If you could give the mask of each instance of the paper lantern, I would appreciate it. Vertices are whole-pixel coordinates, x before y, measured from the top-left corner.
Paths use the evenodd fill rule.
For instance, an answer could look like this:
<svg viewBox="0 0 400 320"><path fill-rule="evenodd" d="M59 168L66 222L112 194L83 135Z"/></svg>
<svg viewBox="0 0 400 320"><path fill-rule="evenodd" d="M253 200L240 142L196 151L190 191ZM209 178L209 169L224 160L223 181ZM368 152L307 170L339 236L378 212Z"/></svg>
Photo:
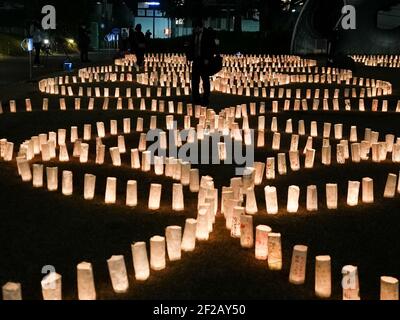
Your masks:
<svg viewBox="0 0 400 320"><path fill-rule="evenodd" d="M292 171L298 171L300 170L300 166L299 151L289 151L289 155L290 165Z"/></svg>
<svg viewBox="0 0 400 320"><path fill-rule="evenodd" d="M245 208L243 207L237 206L233 208L232 215L231 233L231 237L236 238L240 238L241 236L241 216L244 215L245 211Z"/></svg>
<svg viewBox="0 0 400 320"><path fill-rule="evenodd" d="M160 236L153 236L150 240L150 261L151 269L157 271L165 269L166 265L165 252L165 238Z"/></svg>
<svg viewBox="0 0 400 320"><path fill-rule="evenodd" d="M173 183L172 198L172 210L175 211L183 211L184 209L184 201L183 188L182 184Z"/></svg>
<svg viewBox="0 0 400 320"><path fill-rule="evenodd" d="M114 147L110 148L110 153L112 160L112 162L113 166L117 166L117 167L121 166L121 160L120 151L118 147Z"/></svg>
<svg viewBox="0 0 400 320"><path fill-rule="evenodd" d="M349 265L342 267L342 273L343 277L342 280L343 296L343 300L360 300L359 289L358 268L355 266Z"/></svg>
<svg viewBox="0 0 400 320"><path fill-rule="evenodd" d="M189 186L190 184L190 174L191 166L190 162L182 162L181 167L181 184L184 186Z"/></svg>
<svg viewBox="0 0 400 320"><path fill-rule="evenodd" d="M63 171L62 176L62 194L66 196L71 196L73 193L73 173L70 171Z"/></svg>
<svg viewBox="0 0 400 320"><path fill-rule="evenodd" d="M131 245L131 246L135 275L135 279L139 281L144 281L148 279L150 275L150 270L147 252L146 246L146 242L137 242Z"/></svg>
<svg viewBox="0 0 400 320"><path fill-rule="evenodd" d="M310 212L319 210L318 209L318 203L317 186L313 185L307 187L307 201L306 199L307 205L307 211L311 211Z"/></svg>
<svg viewBox="0 0 400 320"><path fill-rule="evenodd" d="M381 282L380 293L380 300L389 300L398 301L399 299L399 283L398 279L391 277L384 276L380 278Z"/></svg>
<svg viewBox="0 0 400 320"><path fill-rule="evenodd" d="M396 193L397 179L397 175L393 174L389 174L386 183L384 193L384 198L394 198Z"/></svg>
<svg viewBox="0 0 400 320"><path fill-rule="evenodd" d="M143 151L142 154L142 165L141 170L144 172L149 172L151 169L151 151Z"/></svg>
<svg viewBox="0 0 400 320"><path fill-rule="evenodd" d="M208 212L208 208L203 206L200 206L198 210L197 220L196 235L197 240L204 241L209 239L209 225Z"/></svg>
<svg viewBox="0 0 400 320"><path fill-rule="evenodd" d="M148 201L148 208L151 210L158 210L160 207L161 194L162 190L162 185L160 184L151 184L150 189Z"/></svg>
<svg viewBox="0 0 400 320"><path fill-rule="evenodd" d="M113 135L117 135L118 133L118 125L117 120L110 120L110 134Z"/></svg>
<svg viewBox="0 0 400 320"><path fill-rule="evenodd" d="M304 284L305 280L306 270L307 255L308 247L303 245L296 245L293 249L289 278L289 282L293 284L298 285Z"/></svg>
<svg viewBox="0 0 400 320"><path fill-rule="evenodd" d="M8 282L2 288L3 300L22 300L21 285L20 283Z"/></svg>
<svg viewBox="0 0 400 320"><path fill-rule="evenodd" d="M266 167L266 179L269 180L274 180L275 178L275 158L273 157L269 158L267 158Z"/></svg>
<svg viewBox="0 0 400 320"><path fill-rule="evenodd" d="M84 141L88 141L91 140L91 125L89 124L85 124L84 127L84 132L83 139Z"/></svg>
<svg viewBox="0 0 400 320"><path fill-rule="evenodd" d="M287 211L290 213L295 213L298 211L299 205L300 188L297 186L289 186L288 192Z"/></svg>
<svg viewBox="0 0 400 320"><path fill-rule="evenodd" d="M24 160L19 160L17 161L18 169L22 178L23 182L27 182L32 180L32 174L29 162L28 160L22 159Z"/></svg>
<svg viewBox="0 0 400 320"><path fill-rule="evenodd" d="M270 270L278 271L282 269L282 257L281 238L281 234L279 233L269 233L268 236L268 266Z"/></svg>
<svg viewBox="0 0 400 320"><path fill-rule="evenodd" d="M87 200L93 200L95 195L96 177L95 175L89 174L85 174L84 179L84 199Z"/></svg>
<svg viewBox="0 0 400 320"><path fill-rule="evenodd" d="M57 191L58 187L58 168L56 167L47 167L46 170L47 181L47 185L48 191Z"/></svg>
<svg viewBox="0 0 400 320"><path fill-rule="evenodd" d="M59 273L51 272L42 279L41 283L43 300L62 300L62 277Z"/></svg>
<svg viewBox="0 0 400 320"><path fill-rule="evenodd" d="M129 180L127 183L126 196L126 205L130 207L134 207L137 206L137 182L133 180Z"/></svg>
<svg viewBox="0 0 400 320"><path fill-rule="evenodd" d="M331 210L333 209L337 209L338 205L338 189L337 184L326 184L326 198L327 208Z"/></svg>
<svg viewBox="0 0 400 320"><path fill-rule="evenodd" d="M123 133L126 134L130 134L131 132L131 119L129 118L124 118L123 121Z"/></svg>
<svg viewBox="0 0 400 320"><path fill-rule="evenodd" d="M266 186L264 190L265 194L266 207L268 215L269 214L277 214L278 212L278 205L277 192L276 187Z"/></svg>
<svg viewBox="0 0 400 320"><path fill-rule="evenodd" d="M191 169L190 172L190 183L189 188L191 192L198 192L199 190L199 170L197 169Z"/></svg>
<svg viewBox="0 0 400 320"><path fill-rule="evenodd" d="M183 251L188 252L192 252L195 248L196 239L196 235L197 221L194 219L186 219L184 232L183 235L181 247Z"/></svg>
<svg viewBox="0 0 400 320"><path fill-rule="evenodd" d="M103 138L105 137L105 127L103 122L97 122L96 125L97 129L97 133L98 137Z"/></svg>
<svg viewBox="0 0 400 320"><path fill-rule="evenodd" d="M117 178L113 177L108 177L107 180L106 184L105 199L105 203L108 204L115 204L116 202L117 183Z"/></svg>
<svg viewBox="0 0 400 320"><path fill-rule="evenodd" d="M374 190L373 179L367 177L362 179L362 202L365 203L374 203Z"/></svg>
<svg viewBox="0 0 400 320"><path fill-rule="evenodd" d="M96 164L102 164L104 163L105 153L105 145L97 145L96 148Z"/></svg>
<svg viewBox="0 0 400 320"><path fill-rule="evenodd" d="M255 256L257 260L267 260L268 254L268 236L272 231L272 229L268 226L264 225L260 225L256 227L256 233L255 252Z"/></svg>
<svg viewBox="0 0 400 320"><path fill-rule="evenodd" d="M96 292L95 287L92 267L91 263L86 262L82 262L77 265L77 278L78 292L78 296L79 300L96 300Z"/></svg>
<svg viewBox="0 0 400 320"><path fill-rule="evenodd" d="M69 157L67 147L66 145L60 145L59 154L59 161L62 162L67 162L69 161Z"/></svg>
<svg viewBox="0 0 400 320"><path fill-rule="evenodd" d="M166 228L166 238L167 250L168 256L170 261L176 261L181 259L181 252L182 232L182 228L179 226L170 226Z"/></svg>
<svg viewBox="0 0 400 320"><path fill-rule="evenodd" d="M258 210L255 193L254 188L253 186L252 188L248 188L246 192L246 204L245 209L246 213L252 215L257 213L258 211Z"/></svg>
<svg viewBox="0 0 400 320"><path fill-rule="evenodd" d="M129 284L126 267L125 263L124 256L120 255L115 255L108 259L107 261L109 273L113 289L115 293L126 293L129 287Z"/></svg>
<svg viewBox="0 0 400 320"><path fill-rule="evenodd" d="M137 149L131 149L131 167L134 169L139 169L141 168L139 154L139 150Z"/></svg>
<svg viewBox="0 0 400 320"><path fill-rule="evenodd" d="M240 234L240 239L241 247L246 248L252 248L254 244L253 223L253 217L248 215L241 215L240 218L241 227Z"/></svg>
<svg viewBox="0 0 400 320"><path fill-rule="evenodd" d="M41 164L33 164L33 187L38 188L44 187L43 186L43 165Z"/></svg>
<svg viewBox="0 0 400 320"><path fill-rule="evenodd" d="M317 297L322 298L330 298L332 289L331 268L331 260L330 256L317 256L315 262L315 292Z"/></svg>
<svg viewBox="0 0 400 320"><path fill-rule="evenodd" d="M359 194L360 182L356 181L349 181L348 186L347 200L347 204L350 206L357 206L358 204L359 198Z"/></svg>

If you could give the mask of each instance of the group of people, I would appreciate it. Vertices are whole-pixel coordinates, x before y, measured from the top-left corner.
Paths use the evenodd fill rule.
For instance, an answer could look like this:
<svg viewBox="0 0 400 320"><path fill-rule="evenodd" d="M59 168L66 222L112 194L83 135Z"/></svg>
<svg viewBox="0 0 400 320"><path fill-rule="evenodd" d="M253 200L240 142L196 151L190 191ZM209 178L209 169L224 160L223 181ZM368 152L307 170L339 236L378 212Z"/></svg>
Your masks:
<svg viewBox="0 0 400 320"><path fill-rule="evenodd" d="M136 54L137 59L137 63L139 67L143 66L144 62L144 57L148 44L148 40L150 40L152 33L148 29L145 35L142 31L142 25L138 23L134 29L132 25L129 29L122 29L121 34L120 43L121 41L120 50L122 54L129 52Z"/></svg>

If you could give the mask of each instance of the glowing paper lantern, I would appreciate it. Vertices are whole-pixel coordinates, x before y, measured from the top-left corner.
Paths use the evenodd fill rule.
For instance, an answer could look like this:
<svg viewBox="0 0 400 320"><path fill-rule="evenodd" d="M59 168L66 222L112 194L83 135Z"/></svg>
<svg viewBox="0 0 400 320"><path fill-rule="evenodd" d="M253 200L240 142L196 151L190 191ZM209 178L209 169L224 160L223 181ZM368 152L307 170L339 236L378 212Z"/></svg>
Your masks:
<svg viewBox="0 0 400 320"><path fill-rule="evenodd" d="M181 252L182 232L182 228L179 226L170 226L166 228L166 239L168 256L170 261L176 261L181 259Z"/></svg>
<svg viewBox="0 0 400 320"><path fill-rule="evenodd" d="M315 262L315 292L317 297L322 298L330 298L332 289L331 268L331 260L330 256L317 256Z"/></svg>
<svg viewBox="0 0 400 320"><path fill-rule="evenodd" d="M160 236L153 236L150 240L150 261L151 269L158 271L163 269L166 267L165 250L165 238Z"/></svg>
<svg viewBox="0 0 400 320"><path fill-rule="evenodd" d="M208 208L203 206L201 206L198 210L197 221L196 234L196 238L201 241L204 241L209 239L209 229L208 212Z"/></svg>
<svg viewBox="0 0 400 320"><path fill-rule="evenodd" d="M287 211L290 213L295 213L298 211L299 205L300 188L297 186L289 186L288 193Z"/></svg>
<svg viewBox="0 0 400 320"><path fill-rule="evenodd" d="M265 194L266 207L268 215L269 214L277 214L278 212L278 205L277 192L276 187L266 186L264 190Z"/></svg>
<svg viewBox="0 0 400 320"><path fill-rule="evenodd" d="M184 209L184 201L183 188L182 184L173 183L172 202L172 210L175 211L183 211Z"/></svg>
<svg viewBox="0 0 400 320"><path fill-rule="evenodd" d="M307 211L317 211L318 209L318 203L317 186L313 185L307 187Z"/></svg>
<svg viewBox="0 0 400 320"><path fill-rule="evenodd" d="M385 187L384 194L384 198L394 198L396 193L397 179L397 175L393 174L389 174L387 180Z"/></svg>
<svg viewBox="0 0 400 320"><path fill-rule="evenodd" d="M77 274L78 294L79 300L96 300L96 292L95 287L92 267L91 263L85 262L83 262L77 265Z"/></svg>
<svg viewBox="0 0 400 320"><path fill-rule="evenodd" d="M158 210L160 207L161 194L162 190L162 185L160 184L151 184L150 189L148 203L148 208L151 210Z"/></svg>
<svg viewBox="0 0 400 320"><path fill-rule="evenodd" d="M256 233L255 252L255 256L257 260L267 260L268 254L268 236L272 231L272 229L268 226L264 225L260 225L256 227Z"/></svg>
<svg viewBox="0 0 400 320"><path fill-rule="evenodd" d="M43 300L62 300L62 277L59 273L51 272L42 279L41 283Z"/></svg>
<svg viewBox="0 0 400 320"><path fill-rule="evenodd" d="M133 180L129 180L127 183L126 198L126 205L130 207L134 207L137 206L137 182Z"/></svg>
<svg viewBox="0 0 400 320"><path fill-rule="evenodd" d="M129 287L129 284L126 267L124 259L124 256L120 255L115 255L108 259L107 261L110 278L112 283L113 289L115 293L126 293Z"/></svg>
<svg viewBox="0 0 400 320"><path fill-rule="evenodd" d="M338 189L337 184L327 184L326 187L326 196L327 208L330 209L337 209L338 205Z"/></svg>
<svg viewBox="0 0 400 320"><path fill-rule="evenodd" d="M32 180L32 174L29 162L30 161L23 159L17 161L18 169L22 178L23 182L27 182Z"/></svg>
<svg viewBox="0 0 400 320"><path fill-rule="evenodd" d="M63 171L62 176L62 194L66 196L71 196L73 193L73 173L70 171Z"/></svg>
<svg viewBox="0 0 400 320"><path fill-rule="evenodd" d="M365 203L374 203L374 190L373 179L367 177L362 179L362 202Z"/></svg>
<svg viewBox="0 0 400 320"><path fill-rule="evenodd" d="M8 282L2 288L3 300L22 300L21 285L20 283Z"/></svg>
<svg viewBox="0 0 400 320"><path fill-rule="evenodd" d="M278 271L282 269L282 257L281 238L281 234L279 233L269 233L268 236L268 265L270 270L274 270Z"/></svg>
<svg viewBox="0 0 400 320"><path fill-rule="evenodd" d="M56 167L47 167L46 170L47 181L47 185L48 191L56 191L58 188L58 168Z"/></svg>
<svg viewBox="0 0 400 320"><path fill-rule="evenodd" d="M241 216L244 215L245 211L245 209L246 208L237 206L233 208L232 216L231 233L231 237L236 238L240 238L241 236Z"/></svg>
<svg viewBox="0 0 400 320"><path fill-rule="evenodd" d="M85 174L84 179L84 199L87 200L93 200L95 195L96 177L95 175L89 174Z"/></svg>
<svg viewBox="0 0 400 320"><path fill-rule="evenodd" d="M293 251L290 271L289 280L290 283L298 285L304 284L305 280L307 255L308 247L303 245L298 245L294 246Z"/></svg>
<svg viewBox="0 0 400 320"><path fill-rule="evenodd" d="M33 164L33 187L38 188L43 187L43 165L41 164Z"/></svg>
<svg viewBox="0 0 400 320"><path fill-rule="evenodd" d="M379 280L381 280L380 295L380 300L391 300L395 301L399 300L399 283L398 279L391 277L384 276Z"/></svg>
<svg viewBox="0 0 400 320"><path fill-rule="evenodd" d="M359 198L359 194L360 182L356 181L349 181L348 185L347 204L350 206L357 206L358 204Z"/></svg>
<svg viewBox="0 0 400 320"><path fill-rule="evenodd" d="M107 180L106 184L105 199L105 203L108 204L115 204L116 202L117 183L117 178L113 177L108 177Z"/></svg>
<svg viewBox="0 0 400 320"><path fill-rule="evenodd" d="M245 207L246 213L252 215L257 213L258 211L258 210L255 193L254 188L255 187L250 187L252 188L248 188L246 192L246 205Z"/></svg>
<svg viewBox="0 0 400 320"><path fill-rule="evenodd" d="M150 275L150 270L147 252L146 246L146 242L137 242L131 245L131 246L135 275L135 279L139 281L144 281L148 279Z"/></svg>
<svg viewBox="0 0 400 320"><path fill-rule="evenodd" d="M242 247L245 248L252 248L254 244L253 223L253 217L248 215L241 215L240 218L241 227L240 234L240 242Z"/></svg>
<svg viewBox="0 0 400 320"><path fill-rule="evenodd" d="M117 166L117 167L121 166L121 160L120 151L118 147L113 147L111 148L110 149L110 153L112 160L113 166Z"/></svg>
<svg viewBox="0 0 400 320"><path fill-rule="evenodd" d="M356 266L348 265L343 267L342 272L343 277L342 281L343 293L343 300L360 300L359 289L358 269Z"/></svg>
<svg viewBox="0 0 400 320"><path fill-rule="evenodd" d="M142 164L141 170L144 172L149 172L151 169L151 151L146 151L142 152L142 161L141 166Z"/></svg>
<svg viewBox="0 0 400 320"><path fill-rule="evenodd" d="M196 239L196 235L197 221L194 219L186 219L184 232L183 235L181 247L183 251L188 252L192 252L195 248Z"/></svg>

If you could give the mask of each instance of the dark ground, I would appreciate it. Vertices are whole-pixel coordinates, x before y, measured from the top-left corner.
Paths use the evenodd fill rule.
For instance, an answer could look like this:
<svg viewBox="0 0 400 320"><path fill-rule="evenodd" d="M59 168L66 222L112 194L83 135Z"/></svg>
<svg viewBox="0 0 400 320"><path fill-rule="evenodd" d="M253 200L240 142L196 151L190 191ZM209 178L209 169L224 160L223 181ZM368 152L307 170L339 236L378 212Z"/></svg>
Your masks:
<svg viewBox="0 0 400 320"><path fill-rule="evenodd" d="M63 278L64 299L76 299L76 264L82 261L93 262L98 299L314 299L314 259L316 255L331 255L333 264L333 298L341 299L341 268L348 263L359 266L361 294L363 299L379 299L379 276L386 275L400 277L400 243L398 239L400 232L399 199L382 201L382 193L388 172L398 173L399 166L388 163L377 165L369 163L324 168L320 165L309 171L278 178L274 183L281 195L280 203L286 203L287 186L295 183L303 188L311 184L318 184L321 209L315 214L308 214L302 209L296 214L286 214L281 206L279 216L266 216L262 187L257 190L259 212L254 224L267 224L282 235L284 270L280 272L270 272L265 262L255 260L254 251L240 248L239 241L229 237L222 218L218 218L209 242L198 243L195 252L183 255L182 261L167 264L165 271L152 272L148 281L141 283L134 280L130 244L134 241L148 241L151 236L158 234L163 235L166 226L174 224L183 226L185 219L196 215L193 201L185 201L185 210L181 215L170 211L171 180L141 173L124 167L117 169L105 166L101 169L90 163L84 166L73 162L66 165L58 164L59 168L68 168L74 172L76 196L68 198L58 193L52 194L43 189L36 190L20 181L16 174L15 164L0 164L0 285L10 281L21 282L24 299L41 299L41 268L45 265L54 265ZM147 124L151 113L143 114L137 111L123 111L67 112L50 111L1 115L0 120L0 137L19 143L32 135L58 128L95 122L100 119L108 125L109 119L143 116ZM366 127L385 133L400 135L399 115L392 112L386 114L318 112L279 113L280 128L282 132L285 119L292 118L295 124L297 119L326 121L345 124L344 135L348 135L350 125L358 125L360 137ZM119 194L120 203L111 206L103 204L104 182L107 176L118 176L121 187L129 179L137 179L140 187L139 197L140 205L135 209L126 208L122 203L125 195ZM348 180L359 179L366 176L374 177L376 204L349 208L343 205ZM131 289L127 294L114 295L109 278L106 259L115 254L124 254L129 273ZM300 286L289 285L288 278L292 247L297 244L309 245L306 285ZM399 95L400 84L397 71L364 68L359 66L356 74L393 81L397 94L390 98L390 111L394 108ZM151 215L146 208L148 185L154 181L163 183L162 209ZM81 198L82 183L79 176L95 172L100 183L95 201L87 202ZM339 182L341 205L337 211L331 212L325 209L323 186L330 182ZM41 99L32 86L18 85L17 92L10 86L0 91L7 96L16 97L20 106L25 97L31 97L34 107L41 105ZM233 172L230 166L210 166L201 168L201 174L211 174L215 179L217 186L228 185ZM256 100L213 94L212 105L217 108ZM257 160L262 161L272 152L257 151ZM282 135L282 145L285 150L289 140L289 135ZM305 194L301 194L301 203L304 208ZM272 136L269 131L265 142L269 142ZM315 142L319 151L320 139ZM304 145L305 140L301 140L300 146ZM138 141L134 134L133 141Z"/></svg>

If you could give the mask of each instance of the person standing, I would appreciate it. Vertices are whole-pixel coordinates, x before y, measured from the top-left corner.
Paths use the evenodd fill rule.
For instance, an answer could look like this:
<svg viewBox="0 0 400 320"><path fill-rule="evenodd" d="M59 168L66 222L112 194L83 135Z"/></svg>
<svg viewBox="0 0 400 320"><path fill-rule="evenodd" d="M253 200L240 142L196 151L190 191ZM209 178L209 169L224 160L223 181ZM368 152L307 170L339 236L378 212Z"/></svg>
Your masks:
<svg viewBox="0 0 400 320"><path fill-rule="evenodd" d="M78 36L78 44L80 52L81 60L82 63L90 62L89 59L89 52L90 38L89 33L86 27L86 25L81 25L79 29Z"/></svg>
<svg viewBox="0 0 400 320"><path fill-rule="evenodd" d="M33 46L35 50L34 64L35 68L40 66L40 56L42 45L43 38L41 28L39 23L37 22L36 22L32 25L31 34L33 42Z"/></svg>
<svg viewBox="0 0 400 320"><path fill-rule="evenodd" d="M134 49L137 59L137 65L141 68L144 64L144 58L146 47L146 40L145 36L142 31L142 26L141 24L137 24L135 28L134 39Z"/></svg>
<svg viewBox="0 0 400 320"><path fill-rule="evenodd" d="M187 58L189 62L192 62L192 98L194 104L200 104L204 106L209 106L210 90L210 76L209 65L216 52L216 45L214 33L204 27L203 20L198 18L194 23L193 28L193 34L189 46L187 54ZM203 98L201 98L199 90L200 82L200 78L203 83Z"/></svg>
<svg viewBox="0 0 400 320"><path fill-rule="evenodd" d="M145 34L145 37L148 42L150 40L152 36L152 32L148 29Z"/></svg>

